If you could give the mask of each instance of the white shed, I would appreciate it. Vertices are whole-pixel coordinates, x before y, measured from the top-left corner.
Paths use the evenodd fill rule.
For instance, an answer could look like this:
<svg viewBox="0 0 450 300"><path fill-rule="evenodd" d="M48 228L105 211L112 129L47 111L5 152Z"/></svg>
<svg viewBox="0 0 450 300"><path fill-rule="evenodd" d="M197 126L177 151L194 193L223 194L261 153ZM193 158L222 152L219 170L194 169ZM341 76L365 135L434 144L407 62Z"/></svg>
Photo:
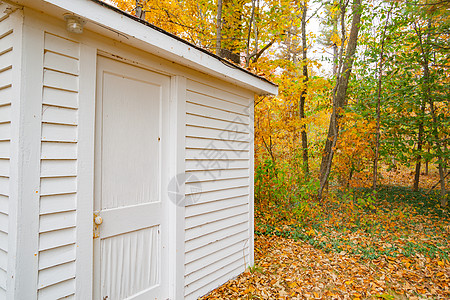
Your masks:
<svg viewBox="0 0 450 300"><path fill-rule="evenodd" d="M93 299L97 300L138 299L196 299L244 271L253 261L253 100L255 94L277 94L277 86L161 30L96 0L0 0L0 299ZM84 25L83 33L69 32L78 30Z"/></svg>

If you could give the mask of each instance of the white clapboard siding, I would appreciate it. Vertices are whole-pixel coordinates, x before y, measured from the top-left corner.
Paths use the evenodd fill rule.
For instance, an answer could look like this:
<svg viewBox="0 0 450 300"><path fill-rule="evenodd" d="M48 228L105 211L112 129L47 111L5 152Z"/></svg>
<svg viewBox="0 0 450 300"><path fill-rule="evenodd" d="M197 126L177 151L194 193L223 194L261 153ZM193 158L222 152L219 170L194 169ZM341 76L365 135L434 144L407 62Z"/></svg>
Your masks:
<svg viewBox="0 0 450 300"><path fill-rule="evenodd" d="M42 111L41 146L41 177L40 200L38 299L57 299L75 296L76 252L76 221L77 179L78 108L79 44L61 37L45 32L44 43L43 96Z"/></svg>
<svg viewBox="0 0 450 300"><path fill-rule="evenodd" d="M11 91L12 87L13 60L14 50L14 40L16 36L12 27L12 21L9 16L5 13L6 5L1 3L0 8L0 299L6 299L7 282L8 272L7 268L8 262L9 202L10 151L11 133L11 124L12 118L11 111L12 95Z"/></svg>
<svg viewBox="0 0 450 300"><path fill-rule="evenodd" d="M250 120L248 108L251 100L219 88L188 80L187 86L185 143L186 147L186 170L190 175L185 186L186 201L185 216L185 299L195 299L237 275L244 270L249 262L249 210L250 180L250 161L253 125Z"/></svg>

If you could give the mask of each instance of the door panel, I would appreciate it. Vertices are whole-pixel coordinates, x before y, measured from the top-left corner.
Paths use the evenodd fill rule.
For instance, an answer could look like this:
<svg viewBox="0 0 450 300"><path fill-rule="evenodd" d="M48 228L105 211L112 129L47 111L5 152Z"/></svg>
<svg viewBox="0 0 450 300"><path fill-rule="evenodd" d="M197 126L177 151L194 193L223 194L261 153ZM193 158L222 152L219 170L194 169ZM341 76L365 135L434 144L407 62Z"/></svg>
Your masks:
<svg viewBox="0 0 450 300"><path fill-rule="evenodd" d="M165 110L168 103L170 78L144 69L102 57L98 57L97 84L95 171L95 195L94 212L98 225L94 224L94 300L148 299L160 299L167 298L167 273L164 268L167 259L166 248L167 232L165 204L161 195L161 181L164 171L162 146L165 141L162 137L166 123Z"/></svg>

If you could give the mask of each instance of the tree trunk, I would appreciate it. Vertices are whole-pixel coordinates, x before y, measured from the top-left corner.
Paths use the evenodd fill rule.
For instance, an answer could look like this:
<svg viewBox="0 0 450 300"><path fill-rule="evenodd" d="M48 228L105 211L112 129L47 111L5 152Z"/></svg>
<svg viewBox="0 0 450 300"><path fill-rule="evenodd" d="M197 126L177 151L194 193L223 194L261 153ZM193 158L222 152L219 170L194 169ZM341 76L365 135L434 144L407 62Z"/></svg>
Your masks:
<svg viewBox="0 0 450 300"><path fill-rule="evenodd" d="M382 77L384 53L385 37L390 15L392 7L388 12L381 40L381 47L379 67L379 74L377 90L377 101L376 116L377 114L376 121L376 143L375 156L373 166L373 182L372 187L374 191L377 187L378 167L379 154L380 136L380 126L381 112L380 114L381 106L381 99Z"/></svg>
<svg viewBox="0 0 450 300"><path fill-rule="evenodd" d="M301 121L305 118L305 114L304 110L307 90L308 77L307 58L307 42L306 37L307 7L306 0L305 2L302 11L301 29L302 33L302 48L303 80L304 85L301 92L300 99L299 112L299 116ZM308 142L307 137L306 126L304 123L301 127L302 157L303 155L303 167L305 174L309 174L308 151Z"/></svg>
<svg viewBox="0 0 450 300"><path fill-rule="evenodd" d="M250 51L250 41L252 26L254 21L255 11L255 5L256 0L252 0L252 6L251 15L250 19L249 24L247 39L246 52L245 63L246 67L249 67L250 61L250 56L251 58Z"/></svg>
<svg viewBox="0 0 450 300"><path fill-rule="evenodd" d="M334 149L336 145L339 128L337 121L341 112L341 109L345 107L346 103L346 93L356 50L357 40L361 19L362 11L361 0L353 0L352 7L352 13L353 15L349 39L344 60L342 66L342 70L337 80L333 95L333 111L330 120L329 129L321 163L320 172L320 186L318 194L318 199L322 198L322 193L328 179L331 169L332 161L334 154Z"/></svg>
<svg viewBox="0 0 450 300"><path fill-rule="evenodd" d="M222 22L221 39L221 45L220 56L229 59L238 65L240 62L240 41L244 40L242 34L242 22L244 2L243 0L222 0L222 7L224 14Z"/></svg>
<svg viewBox="0 0 450 300"><path fill-rule="evenodd" d="M420 31L417 27L416 23L414 23L414 28L417 34L419 39L419 43L421 48L423 72L424 88L424 98L429 104L432 118L433 126L432 130L434 137L436 141L436 145L438 157L438 168L440 180L441 190L441 198L440 202L441 206L447 206L446 191L445 181L444 166L444 162L443 158L442 153L441 143L438 130L437 129L439 125L438 122L434 105L434 102L431 96L430 78L429 61L429 51L431 36L430 32L431 30L431 16L428 20L426 42L424 43L422 39L422 35Z"/></svg>
<svg viewBox="0 0 450 300"><path fill-rule="evenodd" d="M419 122L417 150L418 154L416 158L415 175L414 179L413 188L414 191L417 191L419 187L420 177L421 163L422 157L420 153L421 153L423 144L423 139L424 129L423 120L420 120ZM425 112L425 104L423 100L422 99L421 108L421 118L424 116Z"/></svg>
<svg viewBox="0 0 450 300"><path fill-rule="evenodd" d="M216 31L216 55L221 56L221 46L222 32L221 34L222 26L222 0L218 0L217 8Z"/></svg>
<svg viewBox="0 0 450 300"><path fill-rule="evenodd" d="M143 9L143 3L142 5L141 0L136 0L136 4L135 2L136 7L135 11L136 13L136 17L141 18L139 19L145 20L145 11Z"/></svg>
<svg viewBox="0 0 450 300"><path fill-rule="evenodd" d="M334 42L333 47L333 76L336 76L337 72L337 68L338 52L338 48L336 44Z"/></svg>

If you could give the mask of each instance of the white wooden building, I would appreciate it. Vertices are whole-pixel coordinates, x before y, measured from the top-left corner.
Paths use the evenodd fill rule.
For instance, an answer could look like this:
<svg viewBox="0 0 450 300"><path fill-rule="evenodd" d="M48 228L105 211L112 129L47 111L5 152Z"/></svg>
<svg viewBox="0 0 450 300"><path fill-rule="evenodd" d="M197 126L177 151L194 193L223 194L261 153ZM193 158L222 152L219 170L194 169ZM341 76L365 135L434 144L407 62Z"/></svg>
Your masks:
<svg viewBox="0 0 450 300"><path fill-rule="evenodd" d="M269 82L221 60L207 52L97 0L7 0L0 3L0 299L93 299L97 300L136 299L196 299L244 271L253 261L253 100L255 94L277 94L277 87Z"/></svg>

